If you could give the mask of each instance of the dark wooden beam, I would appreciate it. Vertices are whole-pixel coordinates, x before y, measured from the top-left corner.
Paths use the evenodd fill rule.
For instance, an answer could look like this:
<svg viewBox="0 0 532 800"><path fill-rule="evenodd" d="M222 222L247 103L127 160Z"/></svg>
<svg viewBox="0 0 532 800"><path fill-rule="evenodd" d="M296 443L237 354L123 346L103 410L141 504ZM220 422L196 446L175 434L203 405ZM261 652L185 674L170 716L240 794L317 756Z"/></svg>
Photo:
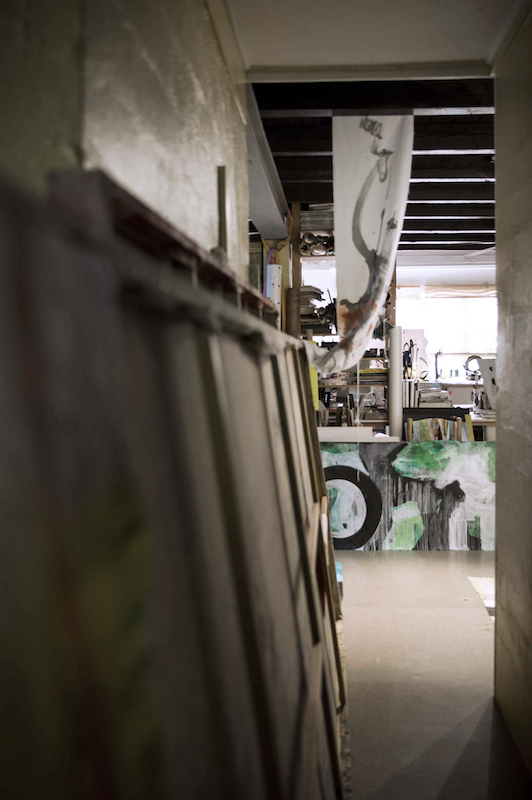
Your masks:
<svg viewBox="0 0 532 800"><path fill-rule="evenodd" d="M493 218L495 214L495 203L483 203L479 204L471 203L411 203L407 205L406 214L407 217L424 217L447 216L470 217L482 217Z"/></svg>
<svg viewBox="0 0 532 800"><path fill-rule="evenodd" d="M494 177L494 161L492 156L486 155L431 156L417 155L413 157L412 168L412 178L463 177L481 177L490 178ZM275 161L281 179L294 179L296 173L306 180L312 173L321 178L333 175L333 163L332 156L317 156L311 157L299 156L297 157L278 157Z"/></svg>
<svg viewBox="0 0 532 800"><path fill-rule="evenodd" d="M493 79L443 80L370 81L303 83L261 83L253 86L260 110L337 110L358 112L376 109L394 112L417 108L476 107L492 107L494 103Z"/></svg>
<svg viewBox="0 0 532 800"><path fill-rule="evenodd" d="M488 184L488 190L484 189L482 184L411 184L409 200L430 200L439 199L443 200L488 199L493 199L493 184ZM332 183L303 183L289 182L283 185L288 202L315 203L333 203L333 196ZM422 204L432 206L429 214L445 214L444 210L451 213L455 211L457 215L463 216L473 215L473 205L469 203L462 205L458 202L446 204ZM408 206L408 213L423 216L422 206L417 204ZM493 208L491 203L486 205L486 212L492 214ZM484 209L484 203L480 209Z"/></svg>
<svg viewBox="0 0 532 800"><path fill-rule="evenodd" d="M471 219L467 218L455 219L440 219L424 218L420 220L416 219L405 218L403 226L403 232L424 230L425 231L466 231L470 230L479 231L495 231L495 222L493 218L483 219Z"/></svg>
<svg viewBox="0 0 532 800"><path fill-rule="evenodd" d="M488 131L483 129L476 131L472 130L468 133L457 133L451 128L447 130L419 131L415 128L414 135L414 150L461 150L494 149L494 130Z"/></svg>
<svg viewBox="0 0 532 800"><path fill-rule="evenodd" d="M333 164L332 156L317 156L311 157L303 156L299 156L295 158L287 157L276 157L275 162L279 175L294 170L300 170L304 172L308 172L314 170L329 170L332 175Z"/></svg>
<svg viewBox="0 0 532 800"><path fill-rule="evenodd" d="M494 247L492 243L478 244L473 244L469 242L463 242L463 243L451 245L446 245L439 243L421 243L417 244L407 243L400 243L398 249L401 250L445 250L453 251L474 250L481 250Z"/></svg>
<svg viewBox="0 0 532 800"><path fill-rule="evenodd" d="M494 244L495 240L495 234L490 233L472 234L466 234L458 232L440 233L436 234L432 233L410 234L404 231L400 238L401 243L412 242L421 243L425 242L440 243L446 241L465 242L488 243Z"/></svg>
<svg viewBox="0 0 532 800"><path fill-rule="evenodd" d="M409 200L494 200L495 185L491 182L484 183L410 183Z"/></svg>
<svg viewBox="0 0 532 800"><path fill-rule="evenodd" d="M314 184L308 183L287 183L283 185L288 202L315 203L333 203L333 198L332 183L318 183Z"/></svg>
<svg viewBox="0 0 532 800"><path fill-rule="evenodd" d="M265 129L270 147L274 157L307 156L332 156L332 126L327 124L313 125L300 124L296 125L275 124L266 126ZM414 150L461 150L494 149L494 135L493 126L462 126L465 132L455 131L452 126L443 125L429 128L415 129L414 138Z"/></svg>
<svg viewBox="0 0 532 800"><path fill-rule="evenodd" d="M412 177L419 179L444 178L494 178L494 164L491 156L413 156ZM275 162L282 182L320 182L333 180L333 163L332 156L323 156L309 157L302 156L298 157L278 157Z"/></svg>
<svg viewBox="0 0 532 800"><path fill-rule="evenodd" d="M416 178L439 177L484 177L489 178L494 177L494 161L492 156L486 155L464 155L446 156L414 155L412 165L412 177Z"/></svg>

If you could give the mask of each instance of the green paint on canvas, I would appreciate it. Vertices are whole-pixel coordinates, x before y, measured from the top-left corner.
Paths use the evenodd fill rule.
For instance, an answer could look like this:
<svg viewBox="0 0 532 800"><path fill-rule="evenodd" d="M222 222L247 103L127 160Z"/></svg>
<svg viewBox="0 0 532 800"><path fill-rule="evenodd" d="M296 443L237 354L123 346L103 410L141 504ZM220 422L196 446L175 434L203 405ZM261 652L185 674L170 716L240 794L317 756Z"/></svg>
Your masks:
<svg viewBox="0 0 532 800"><path fill-rule="evenodd" d="M383 543L383 550L412 550L415 546L423 534L424 530L423 522L418 505L415 501L409 501L392 509L392 516L394 527L392 536Z"/></svg>
<svg viewBox="0 0 532 800"><path fill-rule="evenodd" d="M488 470L489 480L495 484L495 447L490 445L490 450L488 458Z"/></svg>
<svg viewBox="0 0 532 800"><path fill-rule="evenodd" d="M481 539L481 520L479 516L475 516L474 520L467 520L467 531L469 535L476 538Z"/></svg>
<svg viewBox="0 0 532 800"><path fill-rule="evenodd" d="M424 480L436 479L443 471L452 457L452 451L449 444L459 447L459 443L430 442L410 443L400 452L393 462L393 466L398 473L406 477Z"/></svg>
<svg viewBox="0 0 532 800"><path fill-rule="evenodd" d="M327 491L329 502L329 506L330 514L332 515L334 507L338 497L339 489L335 486L328 486Z"/></svg>

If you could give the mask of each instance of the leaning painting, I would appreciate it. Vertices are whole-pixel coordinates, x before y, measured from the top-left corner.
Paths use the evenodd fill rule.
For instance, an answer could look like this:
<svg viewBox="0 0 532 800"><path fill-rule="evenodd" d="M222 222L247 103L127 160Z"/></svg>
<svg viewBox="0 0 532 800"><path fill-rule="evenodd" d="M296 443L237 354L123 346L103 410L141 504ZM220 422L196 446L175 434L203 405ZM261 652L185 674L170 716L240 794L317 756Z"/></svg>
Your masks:
<svg viewBox="0 0 532 800"><path fill-rule="evenodd" d="M332 530L336 549L392 550L493 550L495 543L495 442L434 442L416 443L322 443L321 448L330 504Z"/></svg>

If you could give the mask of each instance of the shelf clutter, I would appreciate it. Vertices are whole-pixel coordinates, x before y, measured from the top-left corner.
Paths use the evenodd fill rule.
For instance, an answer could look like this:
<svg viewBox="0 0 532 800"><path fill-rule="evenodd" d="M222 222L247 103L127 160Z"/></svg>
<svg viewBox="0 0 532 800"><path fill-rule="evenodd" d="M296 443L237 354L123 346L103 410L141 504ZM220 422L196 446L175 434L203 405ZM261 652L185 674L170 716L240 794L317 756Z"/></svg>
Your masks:
<svg viewBox="0 0 532 800"><path fill-rule="evenodd" d="M407 417L406 422L406 441L411 442L444 441L470 442L475 441L471 416L467 413L463 420L461 416L455 416L449 419L440 417L434 417L415 419L411 417Z"/></svg>
<svg viewBox="0 0 532 800"><path fill-rule="evenodd" d="M384 348L375 348L366 351L357 368L346 372L340 372L320 380L318 384L321 407L320 425L327 426L351 427L356 426L371 426L384 433L388 423L387 393L389 372L388 357Z"/></svg>
<svg viewBox="0 0 532 800"><path fill-rule="evenodd" d="M429 406L433 408L441 407L446 408L452 407L452 402L449 391L442 388L440 383L429 383L416 379L403 379L403 407L418 407Z"/></svg>

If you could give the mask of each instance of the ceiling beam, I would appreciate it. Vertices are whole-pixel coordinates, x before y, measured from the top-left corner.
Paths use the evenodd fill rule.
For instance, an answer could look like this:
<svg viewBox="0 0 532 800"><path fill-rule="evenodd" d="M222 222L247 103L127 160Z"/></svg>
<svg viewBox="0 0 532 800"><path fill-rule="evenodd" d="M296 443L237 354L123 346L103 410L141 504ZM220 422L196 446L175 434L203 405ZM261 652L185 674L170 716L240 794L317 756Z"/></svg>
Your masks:
<svg viewBox="0 0 532 800"><path fill-rule="evenodd" d="M416 243L432 242L436 243L453 242L466 242L479 244L495 243L495 234L488 233L476 234L470 234L458 232L440 233L430 233L432 232L411 234L407 232L403 232L400 239L401 243L411 242Z"/></svg>
<svg viewBox="0 0 532 800"><path fill-rule="evenodd" d="M431 156L415 155L412 162L412 178L440 177L494 177L495 172L493 157L488 155Z"/></svg>
<svg viewBox="0 0 532 800"><path fill-rule="evenodd" d="M286 183L284 188L287 199L290 202L313 203L333 203L333 198L332 183L311 184L309 183Z"/></svg>
<svg viewBox="0 0 532 800"><path fill-rule="evenodd" d="M494 183L488 182L484 183L411 183L410 186L408 200L490 200L494 201L494 195L495 187Z"/></svg>
<svg viewBox="0 0 532 800"><path fill-rule="evenodd" d="M477 217L493 218L495 214L495 203L489 203L476 204L470 203L408 203L406 211L406 217L434 217L438 216Z"/></svg>
<svg viewBox="0 0 532 800"><path fill-rule="evenodd" d="M452 107L444 108L400 109L396 108L392 110L378 107L371 108L343 109L335 112L332 108L323 108L261 109L261 115L263 119L290 118L325 118L340 115L361 115L370 114L376 116L403 113L413 113L414 117L427 116L460 116L483 115L492 115L496 112L494 106L478 107Z"/></svg>
<svg viewBox="0 0 532 800"><path fill-rule="evenodd" d="M458 210L461 202L468 200L488 200L490 207L494 199L494 184L442 184L410 184L409 201L416 200L428 202L436 200L453 201ZM307 183L287 182L284 186L286 197L289 202L313 203L333 203L333 186L331 182L315 183ZM432 214L440 213L442 205L433 203ZM463 208L465 213L472 213L466 205ZM462 213L457 210L458 214Z"/></svg>
<svg viewBox="0 0 532 800"><path fill-rule="evenodd" d="M449 244L443 245L440 243L435 243L427 242L415 244L411 243L401 243L400 241L398 248L400 251L409 250L449 250L453 251L466 250L471 251L472 249L476 250L480 250L492 248L493 244L489 243L485 244L476 244L473 248L471 243Z"/></svg>
<svg viewBox="0 0 532 800"><path fill-rule="evenodd" d="M247 123L246 130L248 157L249 215L257 229L266 240L278 240L286 237L285 215L288 211L287 202L282 184L266 137L253 91L248 85L246 93L247 103Z"/></svg>
<svg viewBox="0 0 532 800"><path fill-rule="evenodd" d="M463 80L443 80L367 81L345 81L310 83L262 83L253 85L260 110L306 109L355 110L365 110L378 109L393 112L414 109L494 107L493 79L489 78Z"/></svg>
<svg viewBox="0 0 532 800"><path fill-rule="evenodd" d="M421 219L404 218L403 231L413 231L417 230L436 231L442 230L447 231L466 231L470 230L479 231L487 231L494 232L495 228L493 218L481 219L472 219L465 217L458 219L438 219L427 217Z"/></svg>
<svg viewBox="0 0 532 800"><path fill-rule="evenodd" d="M412 178L494 178L494 162L491 156L476 155L456 156L431 156L415 155L412 161ZM332 156L299 156L295 157L276 157L276 164L281 180L307 180L313 175L318 179L328 178L332 180L333 172L333 161Z"/></svg>
<svg viewBox="0 0 532 800"><path fill-rule="evenodd" d="M414 150L419 156L425 151L464 151L464 156L476 154L468 151L483 150L493 151L494 147L494 131L493 124L482 123L477 125L426 125L414 127ZM265 130L274 157L315 156L332 156L332 125L330 119L324 119L318 124L265 124Z"/></svg>

